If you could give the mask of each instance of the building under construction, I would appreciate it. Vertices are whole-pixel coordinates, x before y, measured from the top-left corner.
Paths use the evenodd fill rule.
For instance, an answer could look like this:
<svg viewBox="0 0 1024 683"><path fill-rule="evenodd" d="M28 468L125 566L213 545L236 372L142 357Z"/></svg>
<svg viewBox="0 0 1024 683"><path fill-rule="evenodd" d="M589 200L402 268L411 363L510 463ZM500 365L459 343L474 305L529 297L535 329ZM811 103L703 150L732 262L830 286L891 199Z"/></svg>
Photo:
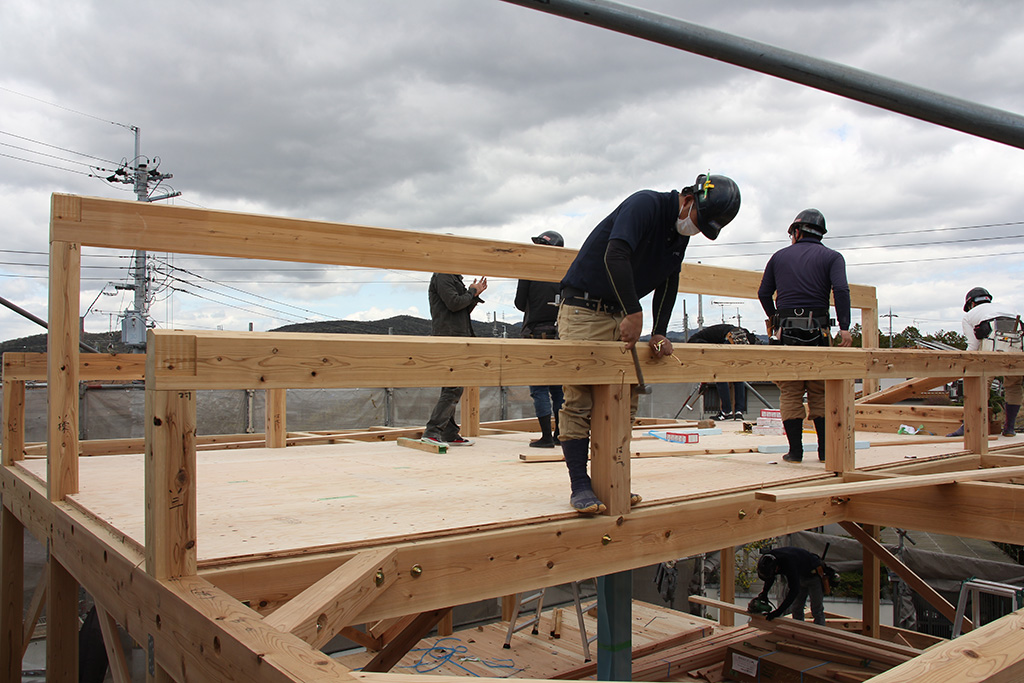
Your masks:
<svg viewBox="0 0 1024 683"><path fill-rule="evenodd" d="M567 341L150 330L144 356L79 352L81 250L106 248L433 272L457 262L463 272L558 282L576 253L572 250L396 230L55 194L51 206L48 353L4 355L0 617L0 682L20 681L22 653L45 604L48 681L77 681L79 587L95 600L115 681L129 677L117 626L147 653L147 677L161 681L300 681L397 680L391 669L459 605L598 577L597 664L551 676L657 680L757 680L772 668L775 680L811 680L811 667L838 681L1007 681L1024 679L1024 610L983 625L959 617L964 636L930 645L879 623L880 561L951 620L958 611L877 542L880 526L1024 544L1018 510L1024 510L1024 442L989 439L989 378L1024 375L1024 354L870 348L879 331L874 287L851 285L852 304L860 313L866 348L806 348L682 345L667 359L639 350L644 379L649 384L800 379L825 380L827 436L825 463L771 463L749 435L723 433L693 445L650 439L629 420L629 393L638 376L619 342L579 344ZM729 627L735 574L722 571L722 623L714 633L703 623L655 636L633 649L629 571L701 553L721 551L725 568L739 545L837 522L863 545L865 594L861 616L832 629L786 619ZM480 423L479 388L561 383L593 385L592 472L596 494L609 506L604 515L582 518L567 509L564 467L522 461L523 424ZM476 448L443 454L414 447L417 430L374 429L298 433L287 428L288 389L453 386L467 386L462 409L463 433L479 438ZM144 438L80 439L79 388L83 381L145 381ZM265 430L259 435L204 435L197 431L197 394L226 388L265 392ZM760 273L684 264L679 280L682 292L755 300ZM25 442L25 383L47 382L46 443ZM963 377L963 408L933 409L898 404L900 399ZM23 602L25 531L47 546L48 566L29 604ZM974 110L957 127L1021 146L1023 127ZM893 435L893 424L957 424L966 425L962 440ZM320 648L342 633L373 653L356 665L326 656ZM889 108L947 125L940 103L920 104L911 89ZM605 3L551 2L544 9L586 6L576 17L596 24ZM716 674L692 656L694 650L720 657ZM710 56L742 64L744 59L705 46ZM810 69L794 69L815 85L824 87ZM900 380L896 387L878 391L882 379ZM633 489L645 500L631 508Z"/></svg>

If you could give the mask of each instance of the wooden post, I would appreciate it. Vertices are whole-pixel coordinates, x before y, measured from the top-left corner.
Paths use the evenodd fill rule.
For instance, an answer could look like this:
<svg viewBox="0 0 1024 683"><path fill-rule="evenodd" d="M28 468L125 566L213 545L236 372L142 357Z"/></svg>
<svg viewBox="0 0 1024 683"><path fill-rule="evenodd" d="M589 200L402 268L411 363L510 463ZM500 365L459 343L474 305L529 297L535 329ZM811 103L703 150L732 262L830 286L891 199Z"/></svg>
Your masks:
<svg viewBox="0 0 1024 683"><path fill-rule="evenodd" d="M720 600L731 604L735 603L735 561L736 557L734 545L720 550ZM719 621L722 626L735 626L735 612L726 610L719 610Z"/></svg>
<svg viewBox="0 0 1024 683"><path fill-rule="evenodd" d="M4 466L10 466L16 461L24 459L25 439L24 433L25 393L25 382L20 380L4 380L3 385L3 409L2 462Z"/></svg>
<svg viewBox="0 0 1024 683"><path fill-rule="evenodd" d="M874 638L880 638L880 624L879 617L880 609L879 598L881 565L877 556L870 552L865 546L862 550L863 564L862 618L864 635ZM879 527L875 525L861 525L866 535L875 540L879 539Z"/></svg>
<svg viewBox="0 0 1024 683"><path fill-rule="evenodd" d="M20 683L22 679L23 626L24 558L24 529L18 518L5 506L0 505L0 582L0 641L3 645L0 649L0 683ZM4 458L6 462L8 455L5 443ZM8 408L5 402L4 411Z"/></svg>
<svg viewBox="0 0 1024 683"><path fill-rule="evenodd" d="M51 555L49 565L47 597L46 666L48 683L78 683L78 609L79 587L75 578Z"/></svg>
<svg viewBox="0 0 1024 683"><path fill-rule="evenodd" d="M965 377L963 381L964 393L964 449L976 454L988 454L988 413L989 379L983 375L978 377Z"/></svg>
<svg viewBox="0 0 1024 683"><path fill-rule="evenodd" d="M196 575L196 452L195 443L196 407L194 391L157 391L146 387L145 536L146 571L160 580ZM154 373L147 371L147 385Z"/></svg>
<svg viewBox="0 0 1024 683"><path fill-rule="evenodd" d="M878 348L878 314L877 299L871 307L861 307L862 348ZM878 378L863 378L862 391L863 397L878 391L880 386Z"/></svg>
<svg viewBox="0 0 1024 683"><path fill-rule="evenodd" d="M855 470L855 393L853 380L825 380L825 387L825 436L826 470L839 473Z"/></svg>
<svg viewBox="0 0 1024 683"><path fill-rule="evenodd" d="M465 386L461 402L461 420L460 431L463 436L476 437L480 435L480 386Z"/></svg>
<svg viewBox="0 0 1024 683"><path fill-rule="evenodd" d="M501 601L501 622L510 622L514 611L515 604L518 599L518 594L512 594L510 595L502 596Z"/></svg>
<svg viewBox="0 0 1024 683"><path fill-rule="evenodd" d="M267 389L265 393L265 432L266 444L268 448L285 448L287 437L286 406L286 389Z"/></svg>
<svg viewBox="0 0 1024 683"><path fill-rule="evenodd" d="M614 385L594 385L593 390L593 403L591 419L591 474L594 493L607 507L606 514L616 516L630 512L630 384Z"/></svg>
<svg viewBox="0 0 1024 683"><path fill-rule="evenodd" d="M79 380L79 307L81 256L77 243L52 242L50 248L49 324L47 366L48 410L47 435L48 469L47 482L49 499L55 501L63 500L66 495L77 493L79 488L78 454L79 404L78 386Z"/></svg>

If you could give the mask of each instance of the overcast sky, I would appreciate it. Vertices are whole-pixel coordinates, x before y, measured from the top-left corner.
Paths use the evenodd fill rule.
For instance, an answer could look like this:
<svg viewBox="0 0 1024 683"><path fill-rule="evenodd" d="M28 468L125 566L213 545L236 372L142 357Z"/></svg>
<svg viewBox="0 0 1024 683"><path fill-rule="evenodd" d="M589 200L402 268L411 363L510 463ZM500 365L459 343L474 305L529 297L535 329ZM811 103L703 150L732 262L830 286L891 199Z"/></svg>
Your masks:
<svg viewBox="0 0 1024 683"><path fill-rule="evenodd" d="M844 252L851 282L876 286L882 314L892 309L894 329L959 330L964 293L980 284L1010 309L1024 311L1024 151L660 45L495 0L372 0L153 4L112 0L5 0L0 6L0 295L45 318L49 196L53 191L133 200L130 187L101 179L134 156L133 125L141 130L142 155L174 177L155 192L182 191L168 203L526 242L544 229L558 230L573 248L625 197L638 189L677 190L708 169L734 177L744 194L740 213L715 242L693 238L687 261L761 271L771 253L787 244L786 229L799 210L816 206L827 219L826 244ZM1019 114L1024 112L1024 13L1019 0L735 1L636 0L633 5ZM404 313L428 318L425 274L155 255L153 316L158 327L265 330L305 320L376 319ZM131 293L114 287L127 281L128 253L85 251L81 308L90 333L120 328L117 314L130 304ZM763 316L758 302L703 298L706 324L739 315L744 325L761 332ZM494 279L474 317L515 322L514 281ZM0 339L36 334L38 326L0 308ZM680 296L671 329L682 329L683 301L695 327L698 297Z"/></svg>

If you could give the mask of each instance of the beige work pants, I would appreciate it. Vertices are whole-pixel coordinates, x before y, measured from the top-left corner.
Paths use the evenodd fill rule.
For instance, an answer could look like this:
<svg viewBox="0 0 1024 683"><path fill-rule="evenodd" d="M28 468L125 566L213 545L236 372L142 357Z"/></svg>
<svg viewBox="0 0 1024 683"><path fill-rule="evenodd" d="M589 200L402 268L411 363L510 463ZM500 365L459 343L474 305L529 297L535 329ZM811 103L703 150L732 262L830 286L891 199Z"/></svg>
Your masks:
<svg viewBox="0 0 1024 683"><path fill-rule="evenodd" d="M780 390L780 404L781 416L783 421L794 419L812 419L825 416L825 384L823 380L794 380L790 381L777 381L776 383ZM805 392L807 396L807 408L805 416L804 399Z"/></svg>

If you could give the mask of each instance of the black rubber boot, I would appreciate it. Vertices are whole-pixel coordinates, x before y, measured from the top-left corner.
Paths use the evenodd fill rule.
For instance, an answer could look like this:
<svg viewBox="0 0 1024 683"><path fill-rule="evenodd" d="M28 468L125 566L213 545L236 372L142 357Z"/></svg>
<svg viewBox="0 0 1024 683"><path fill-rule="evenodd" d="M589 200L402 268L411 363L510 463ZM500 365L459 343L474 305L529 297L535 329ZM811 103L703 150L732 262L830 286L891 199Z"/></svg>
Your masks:
<svg viewBox="0 0 1024 683"><path fill-rule="evenodd" d="M1018 415L1021 405L1006 404L1005 408L1006 414L1006 418L1002 432L1002 436L1012 437L1016 435L1015 426Z"/></svg>
<svg viewBox="0 0 1024 683"><path fill-rule="evenodd" d="M606 510L605 504L598 499L592 488L591 480L587 471L589 451L589 438L567 440L560 442L570 478L571 490L570 505L576 511L582 514L597 514Z"/></svg>
<svg viewBox="0 0 1024 683"><path fill-rule="evenodd" d="M537 416L542 435L540 439L529 442L530 447L545 448L554 448L557 444L557 440L553 437L551 415Z"/></svg>
<svg viewBox="0 0 1024 683"><path fill-rule="evenodd" d="M783 424L789 444L789 452L783 458L784 461L791 462L802 462L803 456L802 429L803 419L791 419L789 420L784 420Z"/></svg>
<svg viewBox="0 0 1024 683"><path fill-rule="evenodd" d="M818 455L819 461L825 462L825 417L818 417L813 420L817 436L818 450Z"/></svg>

